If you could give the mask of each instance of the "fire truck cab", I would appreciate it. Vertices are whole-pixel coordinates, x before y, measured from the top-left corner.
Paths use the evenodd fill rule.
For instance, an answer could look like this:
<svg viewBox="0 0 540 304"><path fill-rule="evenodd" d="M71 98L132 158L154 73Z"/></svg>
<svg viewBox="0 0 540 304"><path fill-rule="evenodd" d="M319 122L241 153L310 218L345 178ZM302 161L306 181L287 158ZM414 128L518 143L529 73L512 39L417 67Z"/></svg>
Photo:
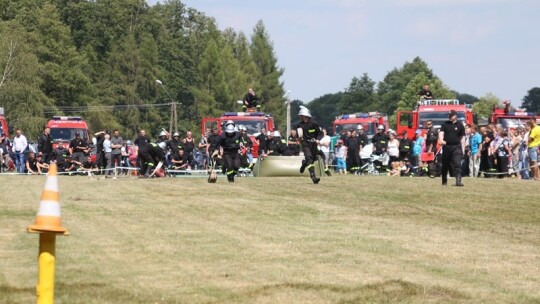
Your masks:
<svg viewBox="0 0 540 304"><path fill-rule="evenodd" d="M473 114L472 109L470 105L462 104L457 99L450 99L446 100L424 100L418 101L417 106L413 111L397 111L396 128L399 136L403 131L407 131L408 137L413 138L417 129L422 130L422 136L427 131L426 122L432 119L434 128L440 128L443 123L448 120L448 115L451 110L455 110L458 116L458 120L463 121L471 125L476 122L476 115Z"/></svg>
<svg viewBox="0 0 540 304"><path fill-rule="evenodd" d="M53 148L57 148L58 144L62 144L66 148L68 147L71 140L75 138L75 133L80 133L81 138L86 141L90 146L91 140L87 123L80 117L76 116L75 117L63 116L53 116L51 120L48 121L47 125L51 130L50 134L54 141Z"/></svg>
<svg viewBox="0 0 540 304"><path fill-rule="evenodd" d="M206 129L210 130L215 127L218 128L220 134L223 130L223 124L229 120L232 120L236 126L242 125L246 127L247 133L252 141L253 145L252 152L254 158L258 158L258 144L254 138L260 134L261 128L265 128L268 131L274 131L275 126L273 118L270 114L266 114L262 112L227 112L219 118L203 118L201 126L201 134L205 134Z"/></svg>
<svg viewBox="0 0 540 304"><path fill-rule="evenodd" d="M10 135L11 132L12 134L12 130L9 129L11 129L8 125L4 115L4 108L2 107L0 107L0 134L4 134L8 139Z"/></svg>
<svg viewBox="0 0 540 304"><path fill-rule="evenodd" d="M537 123L540 123L540 116L533 112L527 112L521 109L517 109L510 113L510 102L504 102L505 106L504 108L494 107L489 119L489 122L495 124L501 124L506 130L512 131L516 128L520 126L524 126L526 122L532 118L535 118Z"/></svg>
<svg viewBox="0 0 540 304"><path fill-rule="evenodd" d="M388 119L387 115L382 113L376 112L370 112L368 113L362 113L346 114L338 116L335 120L333 124L334 128L334 135L339 136L344 129L347 130L352 128L355 130L357 129L358 125L362 125L364 132L370 140L377 132L378 125L383 125L387 130L389 126L388 123Z"/></svg>

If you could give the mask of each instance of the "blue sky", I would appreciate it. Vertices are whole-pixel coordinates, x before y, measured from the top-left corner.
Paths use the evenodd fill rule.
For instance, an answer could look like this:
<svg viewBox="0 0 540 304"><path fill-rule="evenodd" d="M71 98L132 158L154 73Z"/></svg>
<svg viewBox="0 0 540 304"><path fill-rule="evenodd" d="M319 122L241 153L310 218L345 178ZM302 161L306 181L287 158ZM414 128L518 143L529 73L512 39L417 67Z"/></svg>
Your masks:
<svg viewBox="0 0 540 304"><path fill-rule="evenodd" d="M250 36L257 21L262 19L273 43L279 66L286 70L282 78L286 90L291 90L291 98L307 102L327 93L335 93L347 87L354 76L360 77L365 71L377 83L390 71L419 55L429 66L451 89L480 97L490 92L519 106L529 89L540 86L540 1L536 0L308 0L299 1L273 0L184 0L185 4L215 18L220 29L230 27ZM157 0L148 0L148 4L155 4Z"/></svg>

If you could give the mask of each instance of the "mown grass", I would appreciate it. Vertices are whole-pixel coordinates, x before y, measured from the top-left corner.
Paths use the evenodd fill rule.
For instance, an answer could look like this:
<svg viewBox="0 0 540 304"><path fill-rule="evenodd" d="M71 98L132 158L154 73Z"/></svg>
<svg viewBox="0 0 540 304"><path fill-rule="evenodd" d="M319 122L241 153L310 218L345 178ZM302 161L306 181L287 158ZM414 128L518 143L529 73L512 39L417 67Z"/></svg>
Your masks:
<svg viewBox="0 0 540 304"><path fill-rule="evenodd" d="M540 183L510 180L465 179L465 188L440 187L440 179L334 176L313 186L307 178L239 178L235 184L228 184L222 179L212 186L205 179L185 178L154 180L123 179L113 180L89 179L85 177L60 177L63 224L71 231L71 236L57 238L56 303L540 303ZM3 232L0 236L0 303L28 303L36 300L38 236L24 232L34 220L45 178L1 176L0 215Z"/></svg>

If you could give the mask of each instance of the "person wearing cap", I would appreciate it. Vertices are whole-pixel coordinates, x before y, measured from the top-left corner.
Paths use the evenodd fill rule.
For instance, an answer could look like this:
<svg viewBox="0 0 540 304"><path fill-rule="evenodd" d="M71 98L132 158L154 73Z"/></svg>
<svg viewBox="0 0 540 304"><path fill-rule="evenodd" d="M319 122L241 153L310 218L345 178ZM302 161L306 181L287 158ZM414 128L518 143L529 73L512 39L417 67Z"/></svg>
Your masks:
<svg viewBox="0 0 540 304"><path fill-rule="evenodd" d="M470 129L471 133L469 137L469 146L470 150L469 163L469 174L473 177L479 177L480 155L480 147L482 143L482 137L479 133L477 127L473 125Z"/></svg>
<svg viewBox="0 0 540 304"><path fill-rule="evenodd" d="M378 132L373 136L371 141L372 141L374 148L373 154L379 156L387 152L387 148L389 139L388 135L385 132L385 128L383 125L379 125L378 128ZM387 168L384 168L381 161L378 160L374 162L376 167L379 171L385 170Z"/></svg>
<svg viewBox="0 0 540 304"><path fill-rule="evenodd" d="M369 143L369 139L364 130L363 126L360 123L357 127L357 135L359 139L360 147L360 151ZM361 160L361 164L362 166L362 162Z"/></svg>
<svg viewBox="0 0 540 304"><path fill-rule="evenodd" d="M226 174L227 178L230 183L234 183L234 178L238 171L240 167L240 159L239 155L240 145L240 139L241 135L236 129L235 124L230 124L225 127L225 132L220 136L220 140L219 144L222 149L223 166L222 167L223 173Z"/></svg>
<svg viewBox="0 0 540 304"><path fill-rule="evenodd" d="M322 133L320 127L316 121L312 119L310 111L305 106L300 106L300 110L298 115L300 119L299 123L296 127L298 134L302 141L302 147L305 159L302 162L300 169L300 173L304 172L306 167L310 173L310 176L314 184L318 184L321 177L317 177L315 173L314 163L317 159L318 150L318 146L322 137Z"/></svg>
<svg viewBox="0 0 540 304"><path fill-rule="evenodd" d="M403 130L401 136L402 134L402 139L400 139L399 148L399 156L400 160L402 160L406 158L410 160L410 159L414 158L412 156L413 141L408 137L408 132L405 130Z"/></svg>
<svg viewBox="0 0 540 304"><path fill-rule="evenodd" d="M170 155L171 161L177 162L180 161L180 155L179 151L183 149L183 144L181 140L180 139L180 134L177 132L175 132L170 140L166 142L166 146L167 148L171 153Z"/></svg>
<svg viewBox="0 0 540 304"><path fill-rule="evenodd" d="M89 151L89 148L85 140L81 139L80 132L75 132L75 138L70 142L69 147L69 152L71 156L71 158L79 162L84 162L86 158L85 154Z"/></svg>
<svg viewBox="0 0 540 304"><path fill-rule="evenodd" d="M447 179L449 170L452 170L453 175L456 179L456 186L463 186L461 175L461 161L464 155L465 141L464 137L465 135L465 129L462 123L459 122L457 118L457 112L453 109L449 114L449 120L443 123L439 132L439 139L440 143L443 148L442 161L442 185L447 186Z"/></svg>
<svg viewBox="0 0 540 304"><path fill-rule="evenodd" d="M257 96L252 88L249 88L247 94L244 96L243 101L243 111L245 112L249 109L256 108L259 112L261 107L258 103L261 99Z"/></svg>

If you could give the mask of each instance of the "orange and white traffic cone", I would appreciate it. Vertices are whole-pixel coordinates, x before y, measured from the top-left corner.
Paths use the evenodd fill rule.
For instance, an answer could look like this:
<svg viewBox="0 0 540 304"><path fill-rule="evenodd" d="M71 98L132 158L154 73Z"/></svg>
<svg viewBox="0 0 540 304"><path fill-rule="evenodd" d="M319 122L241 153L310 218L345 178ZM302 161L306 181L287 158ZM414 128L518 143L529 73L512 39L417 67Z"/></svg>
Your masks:
<svg viewBox="0 0 540 304"><path fill-rule="evenodd" d="M61 226L61 215L59 199L59 194L57 170L57 164L50 164L49 170L44 189L42 195L38 212L34 224L27 227L28 232L43 233L69 234L66 228Z"/></svg>
<svg viewBox="0 0 540 304"><path fill-rule="evenodd" d="M59 198L59 194L57 168L57 164L50 164L49 171L44 190L43 190L39 208L34 224L27 227L28 232L39 233L40 235L39 243L38 266L38 282L36 290L37 294L37 304L54 304L54 287L55 265L55 243L57 234L68 235L67 229L61 226L61 216Z"/></svg>

